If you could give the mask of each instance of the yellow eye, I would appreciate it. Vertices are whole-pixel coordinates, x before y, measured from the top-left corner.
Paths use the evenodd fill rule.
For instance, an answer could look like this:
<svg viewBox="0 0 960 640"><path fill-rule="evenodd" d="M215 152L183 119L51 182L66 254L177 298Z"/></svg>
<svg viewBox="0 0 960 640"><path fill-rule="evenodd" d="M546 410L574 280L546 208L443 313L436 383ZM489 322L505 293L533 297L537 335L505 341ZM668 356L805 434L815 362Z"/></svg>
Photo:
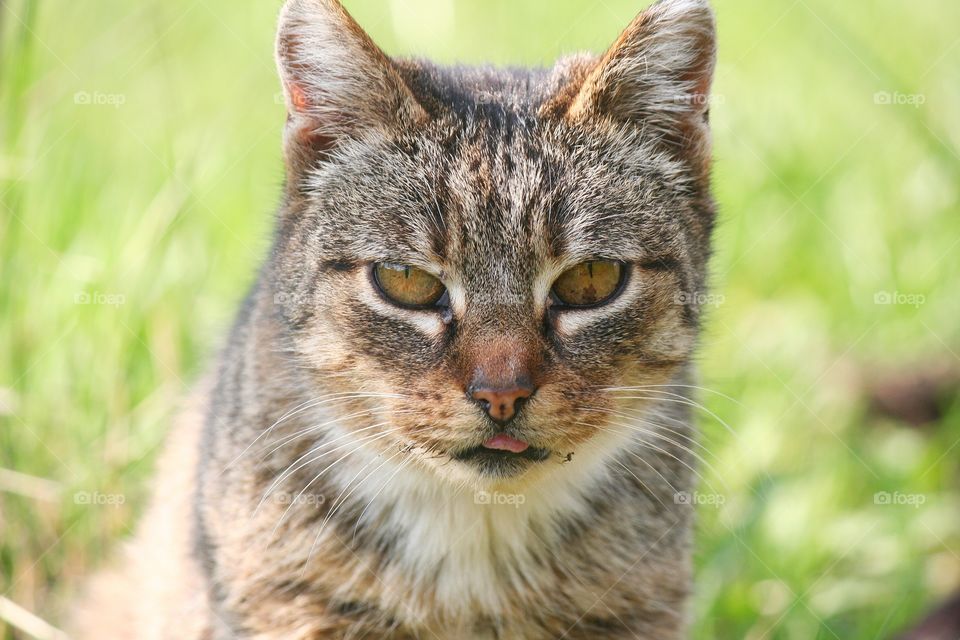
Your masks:
<svg viewBox="0 0 960 640"><path fill-rule="evenodd" d="M435 305L443 296L446 289L439 279L421 269L411 266L387 263L376 263L374 267L374 279L381 292L391 301L401 306L418 308Z"/></svg>
<svg viewBox="0 0 960 640"><path fill-rule="evenodd" d="M553 284L552 293L561 304L577 307L585 307L598 305L612 298L618 291L622 281L624 269L621 262L598 260L581 263L564 272Z"/></svg>

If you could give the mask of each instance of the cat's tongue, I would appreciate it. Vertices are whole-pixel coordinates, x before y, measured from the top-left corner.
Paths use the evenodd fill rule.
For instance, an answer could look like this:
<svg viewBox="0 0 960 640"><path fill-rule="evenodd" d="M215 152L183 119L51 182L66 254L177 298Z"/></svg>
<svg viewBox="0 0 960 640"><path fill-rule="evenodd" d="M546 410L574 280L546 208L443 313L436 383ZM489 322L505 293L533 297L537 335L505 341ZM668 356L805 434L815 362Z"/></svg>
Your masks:
<svg viewBox="0 0 960 640"><path fill-rule="evenodd" d="M530 445L527 443L511 437L504 433L500 433L483 442L483 447L489 449L506 451L519 454L525 451Z"/></svg>

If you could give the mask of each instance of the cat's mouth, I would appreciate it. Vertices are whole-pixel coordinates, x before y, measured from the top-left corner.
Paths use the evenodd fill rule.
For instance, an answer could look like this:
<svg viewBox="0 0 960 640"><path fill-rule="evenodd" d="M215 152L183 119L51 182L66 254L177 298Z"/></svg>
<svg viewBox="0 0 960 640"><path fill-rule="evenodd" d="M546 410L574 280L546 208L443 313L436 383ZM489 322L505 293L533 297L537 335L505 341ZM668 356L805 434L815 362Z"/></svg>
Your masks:
<svg viewBox="0 0 960 640"><path fill-rule="evenodd" d="M456 452L451 456L456 460L475 466L482 474L499 477L507 477L519 474L528 467L530 462L541 462L547 460L551 454L549 450L535 446L502 433L487 439L483 444Z"/></svg>

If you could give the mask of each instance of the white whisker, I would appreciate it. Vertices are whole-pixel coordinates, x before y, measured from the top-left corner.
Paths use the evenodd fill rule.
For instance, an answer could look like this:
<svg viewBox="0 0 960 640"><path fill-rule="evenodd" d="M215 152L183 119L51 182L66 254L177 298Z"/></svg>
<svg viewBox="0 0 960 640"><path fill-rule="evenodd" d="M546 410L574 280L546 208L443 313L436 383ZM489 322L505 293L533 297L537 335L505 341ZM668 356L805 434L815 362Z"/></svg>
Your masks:
<svg viewBox="0 0 960 640"><path fill-rule="evenodd" d="M647 441L635 438L632 442L651 449L668 456L678 462L685 467L714 492L717 493L712 484L705 478L692 466L675 455L664 449ZM599 429L599 430L620 435L624 435L624 433L605 428L601 426L594 424L582 422L578 422L578 424ZM650 464L636 453L628 450L627 452L648 464ZM629 428L629 425L625 425L617 423L609 423L614 425ZM661 476L666 483L666 478ZM668 486L673 486L667 481Z"/></svg>
<svg viewBox="0 0 960 640"><path fill-rule="evenodd" d="M704 412L714 419L720 424L732 435L736 438L736 433L725 421L712 411L701 404L683 395L650 389L649 391L653 393L661 393L672 397L629 396L615 395L611 394L611 397L622 400L644 400L652 402L672 402L700 410Z"/></svg>
<svg viewBox="0 0 960 640"><path fill-rule="evenodd" d="M384 398L402 398L408 396L397 394L386 394L367 392L343 392L331 394L303 402L285 413L267 429L263 431L242 451L221 470L220 474L222 474L246 454L249 449L262 437L268 434L281 423L293 416L321 405L338 400L348 400L356 398L367 398L371 397Z"/></svg>
<svg viewBox="0 0 960 640"><path fill-rule="evenodd" d="M297 471L307 465L317 461L324 457L358 442L363 443L374 439L400 430L400 428L395 428L385 432L372 434L361 438L352 440L330 450L320 453L314 457L307 460L303 460L313 454L317 454L327 443L322 443L317 447L313 448L289 465L286 470L279 475L268 488L258 505L253 514L255 516L272 491L283 481ZM390 422L382 422L366 428L367 429L384 426Z"/></svg>

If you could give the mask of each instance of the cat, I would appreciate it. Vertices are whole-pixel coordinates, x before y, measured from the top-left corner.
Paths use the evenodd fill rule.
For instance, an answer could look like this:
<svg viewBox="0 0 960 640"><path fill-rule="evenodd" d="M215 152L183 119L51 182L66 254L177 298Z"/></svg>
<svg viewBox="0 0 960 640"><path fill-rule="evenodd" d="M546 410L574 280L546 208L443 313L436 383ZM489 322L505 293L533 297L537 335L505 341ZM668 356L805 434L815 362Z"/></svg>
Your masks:
<svg viewBox="0 0 960 640"><path fill-rule="evenodd" d="M76 612L80 638L204 638L675 639L685 637L690 619L694 464L691 390L715 207L710 190L709 94L716 57L715 17L707 0L661 0L639 14L603 56L572 55L543 70L448 67L387 56L335 0L288 0L279 19L276 54L288 114L284 134L285 185L271 251L240 311L219 362L172 433L157 475L154 499L120 566L95 578Z"/></svg>

